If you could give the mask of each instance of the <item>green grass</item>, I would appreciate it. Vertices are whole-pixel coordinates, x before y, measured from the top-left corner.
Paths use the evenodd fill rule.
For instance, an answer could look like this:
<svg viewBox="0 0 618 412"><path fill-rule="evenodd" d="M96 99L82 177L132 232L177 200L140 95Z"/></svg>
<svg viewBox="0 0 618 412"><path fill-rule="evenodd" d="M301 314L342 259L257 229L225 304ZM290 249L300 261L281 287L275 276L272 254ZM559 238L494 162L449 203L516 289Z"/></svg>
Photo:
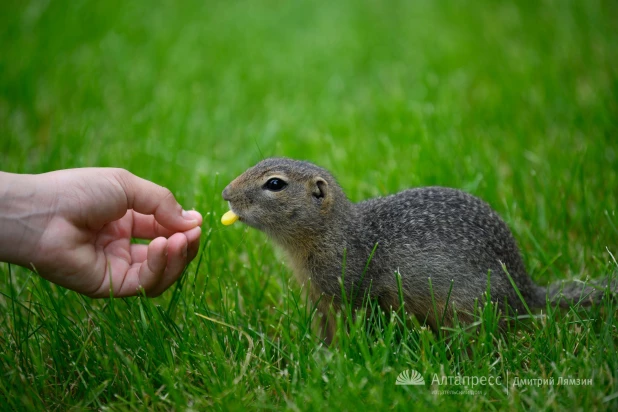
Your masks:
<svg viewBox="0 0 618 412"><path fill-rule="evenodd" d="M80 166L118 166L170 188L185 207L194 207L205 214L201 252L179 283L157 299L92 300L49 284L24 269L0 263L0 403L3 409L34 410L101 409L123 410L284 409L296 410L481 409L618 409L618 322L615 303L608 299L589 310L543 310L543 316L514 323L506 334L496 334L496 313L480 304L478 332L459 327L437 336L425 328L374 318L368 324L352 323L334 348L324 348L310 326L313 306L265 235L240 225L224 228L218 221L226 206L219 194L227 182L265 156L279 155L310 160L330 169L354 201L415 186L436 184L462 188L488 201L509 223L520 245L531 277L541 285L563 279L603 279L618 272L609 252L618 257L618 5L611 1L413 1L202 1L162 2L10 1L0 3L0 169L30 174ZM503 385L475 387L476 394L433 394L433 390L462 390L463 386L431 384L434 374L501 378ZM426 378L426 387L394 385L399 372L416 369ZM554 379L554 385L512 385L514 379ZM592 385L558 385L559 378L592 379Z"/></svg>

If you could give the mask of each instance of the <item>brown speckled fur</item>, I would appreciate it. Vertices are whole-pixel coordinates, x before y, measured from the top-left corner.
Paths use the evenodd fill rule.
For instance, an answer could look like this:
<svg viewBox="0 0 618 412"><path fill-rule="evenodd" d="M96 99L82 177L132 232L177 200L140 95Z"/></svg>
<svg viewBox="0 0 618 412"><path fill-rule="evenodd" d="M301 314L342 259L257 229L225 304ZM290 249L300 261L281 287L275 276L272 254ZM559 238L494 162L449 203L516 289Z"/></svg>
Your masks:
<svg viewBox="0 0 618 412"><path fill-rule="evenodd" d="M491 273L490 289L492 301L505 302L519 313L524 313L524 307L502 268L504 264L530 308L545 305L546 290L536 285L527 274L514 238L504 221L482 200L459 190L440 187L425 187L406 190L399 193L354 204L348 200L333 176L326 170L310 163L283 158L271 158L262 161L232 181L223 191L223 197L243 222L264 232L276 242L288 255L293 270L301 285L310 280L310 296L314 301L322 297L318 308L325 318L321 328L329 342L334 330L329 305L339 308L342 302L340 281L345 250L344 284L347 297L354 293L353 306L359 307L366 292L386 311L397 310L400 304L395 272L401 273L405 310L435 329L439 324L434 315L428 279L430 278L437 306L443 310L448 306L444 323L451 324L454 304L460 320L471 319L475 298L481 299L487 288L487 273ZM264 185L272 176L282 179L289 185L277 192L266 190ZM569 290L568 297L576 299L585 291L581 287ZM363 275L372 250L377 243L376 251ZM448 303L447 298L452 281L453 285ZM553 287L549 294L553 297L557 288Z"/></svg>

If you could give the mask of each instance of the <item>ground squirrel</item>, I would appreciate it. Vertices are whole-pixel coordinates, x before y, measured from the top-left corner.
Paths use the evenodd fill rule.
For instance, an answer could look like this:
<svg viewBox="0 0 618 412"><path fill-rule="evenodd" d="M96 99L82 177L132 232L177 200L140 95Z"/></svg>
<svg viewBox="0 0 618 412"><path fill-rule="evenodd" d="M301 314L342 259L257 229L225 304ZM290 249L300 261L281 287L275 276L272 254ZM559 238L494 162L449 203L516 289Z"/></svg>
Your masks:
<svg viewBox="0 0 618 412"><path fill-rule="evenodd" d="M405 311L435 329L439 326L436 318L430 290L429 277L439 315L448 325L453 319L453 304L459 320L471 320L475 299L481 299L486 290L489 270L492 301L505 302L520 314L527 312L502 267L504 265L529 307L541 307L545 305L547 294L558 303L559 286L547 289L536 285L527 274L517 245L508 227L495 211L484 201L460 190L442 187L425 187L410 189L388 196L355 203L350 202L332 175L326 170L311 163L284 158L270 158L260 162L232 181L221 193L231 209L221 220L226 225L239 220L266 233L287 253L294 272L301 284L310 283L310 296L324 315L323 330L327 341L331 341L334 330L330 305L338 309L342 302L342 273L346 296L354 307L359 307L366 292L388 313L399 308L400 302L396 273L400 273ZM578 300L593 290L577 285L561 292L564 297Z"/></svg>

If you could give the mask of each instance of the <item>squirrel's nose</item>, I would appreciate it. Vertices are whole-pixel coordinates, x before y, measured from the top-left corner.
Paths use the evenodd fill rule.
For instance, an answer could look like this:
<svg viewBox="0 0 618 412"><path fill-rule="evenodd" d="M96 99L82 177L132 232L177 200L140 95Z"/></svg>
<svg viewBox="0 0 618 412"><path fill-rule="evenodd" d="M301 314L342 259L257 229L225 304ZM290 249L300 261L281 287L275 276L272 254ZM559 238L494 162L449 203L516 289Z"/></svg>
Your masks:
<svg viewBox="0 0 618 412"><path fill-rule="evenodd" d="M229 201L231 200L231 196L230 193L231 191L228 185L223 191L222 194L222 196L225 201Z"/></svg>

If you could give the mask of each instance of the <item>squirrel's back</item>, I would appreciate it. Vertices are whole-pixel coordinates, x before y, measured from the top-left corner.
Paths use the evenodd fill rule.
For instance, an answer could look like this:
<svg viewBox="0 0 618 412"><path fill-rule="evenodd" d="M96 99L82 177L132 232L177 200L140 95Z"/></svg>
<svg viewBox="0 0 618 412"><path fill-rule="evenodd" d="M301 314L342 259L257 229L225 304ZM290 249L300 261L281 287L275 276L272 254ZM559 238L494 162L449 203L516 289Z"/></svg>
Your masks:
<svg viewBox="0 0 618 412"><path fill-rule="evenodd" d="M385 279L397 271L401 274L404 292L415 307L426 308L432 292L437 300L446 299L449 291L451 302L461 308L469 308L470 301L475 297L480 298L487 287L488 277L493 300L507 299L511 307L522 310L522 305L504 271L503 264L530 305L535 306L542 304L543 291L528 278L516 243L506 224L488 204L478 198L459 190L441 187L423 187L403 191L393 195L360 202L355 207L361 230L354 231L366 245L378 245L370 264L373 270L382 272L377 279ZM378 284L384 294L394 299L398 297L384 285ZM431 291L428 285L431 277Z"/></svg>

